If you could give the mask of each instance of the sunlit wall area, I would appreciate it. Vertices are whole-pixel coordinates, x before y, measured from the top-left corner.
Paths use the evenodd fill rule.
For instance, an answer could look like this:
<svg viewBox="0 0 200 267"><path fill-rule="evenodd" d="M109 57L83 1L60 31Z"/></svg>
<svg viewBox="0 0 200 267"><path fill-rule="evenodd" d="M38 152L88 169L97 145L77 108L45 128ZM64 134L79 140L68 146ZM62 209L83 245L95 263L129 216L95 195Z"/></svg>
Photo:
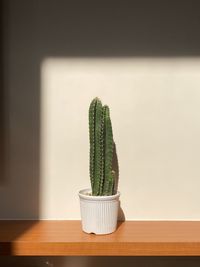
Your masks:
<svg viewBox="0 0 200 267"><path fill-rule="evenodd" d="M40 153L41 157L40 190L40 218L49 219L80 219L78 198L77 194L80 189L89 187L89 148L88 125L88 107L93 97L98 96L110 107L119 164L119 189L121 193L121 204L127 220L141 219L148 220L170 219L177 220L188 219L193 220L200 218L199 193L200 179L200 167L199 163L200 153L200 107L199 103L200 95L200 58L196 57L165 57L153 58L149 57L93 58L82 57L78 58L68 57L46 57L41 63L41 142Z"/></svg>

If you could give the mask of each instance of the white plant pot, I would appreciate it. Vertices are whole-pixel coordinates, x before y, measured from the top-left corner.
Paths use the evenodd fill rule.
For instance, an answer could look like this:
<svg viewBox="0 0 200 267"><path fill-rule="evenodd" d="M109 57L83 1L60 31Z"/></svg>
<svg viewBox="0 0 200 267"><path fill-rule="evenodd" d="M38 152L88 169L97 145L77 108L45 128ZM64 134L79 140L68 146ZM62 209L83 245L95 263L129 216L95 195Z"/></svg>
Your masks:
<svg viewBox="0 0 200 267"><path fill-rule="evenodd" d="M82 223L82 227L83 231L87 233L102 234L109 234L115 231L117 227L117 222L119 206L119 198L120 194L118 191L116 195L106 196L92 196L90 195L91 191L90 189L86 189L84 190L79 191L80 205Z"/></svg>

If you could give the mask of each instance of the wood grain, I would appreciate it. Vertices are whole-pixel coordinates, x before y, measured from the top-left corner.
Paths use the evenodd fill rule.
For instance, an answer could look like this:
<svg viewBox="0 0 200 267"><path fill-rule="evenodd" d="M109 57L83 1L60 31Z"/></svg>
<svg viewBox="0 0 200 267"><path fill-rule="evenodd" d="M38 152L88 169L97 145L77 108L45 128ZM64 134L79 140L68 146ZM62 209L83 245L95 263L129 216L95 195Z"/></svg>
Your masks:
<svg viewBox="0 0 200 267"><path fill-rule="evenodd" d="M61 255L86 255L90 256L98 255L121 256L173 256L200 256L200 222L194 221L129 221L119 224L117 231L114 234L98 236L81 232L81 221L0 221L0 255Z"/></svg>

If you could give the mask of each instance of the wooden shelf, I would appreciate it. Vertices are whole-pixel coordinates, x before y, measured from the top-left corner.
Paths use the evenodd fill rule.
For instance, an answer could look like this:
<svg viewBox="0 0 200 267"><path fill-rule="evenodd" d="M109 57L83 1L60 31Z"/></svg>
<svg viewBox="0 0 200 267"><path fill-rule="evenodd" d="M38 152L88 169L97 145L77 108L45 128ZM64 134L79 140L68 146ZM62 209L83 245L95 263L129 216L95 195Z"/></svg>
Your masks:
<svg viewBox="0 0 200 267"><path fill-rule="evenodd" d="M200 222L193 221L129 221L119 224L117 231L112 234L99 236L82 233L80 221L0 221L0 255L77 255L103 255L116 256L120 255L125 256L147 256L151 255L158 256L170 256L174 255L183 256L200 256Z"/></svg>

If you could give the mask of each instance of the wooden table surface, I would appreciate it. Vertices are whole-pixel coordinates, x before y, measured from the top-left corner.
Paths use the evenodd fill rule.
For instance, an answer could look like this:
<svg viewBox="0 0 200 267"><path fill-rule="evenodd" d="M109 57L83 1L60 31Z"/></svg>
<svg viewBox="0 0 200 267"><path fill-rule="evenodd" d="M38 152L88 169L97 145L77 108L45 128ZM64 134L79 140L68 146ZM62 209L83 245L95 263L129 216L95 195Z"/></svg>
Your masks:
<svg viewBox="0 0 200 267"><path fill-rule="evenodd" d="M200 222L196 221L127 221L119 224L116 232L112 234L99 236L82 232L80 221L0 221L0 255L58 255L62 256L75 255L86 255L90 256L97 255L122 256L147 256L151 255L158 256L170 256L174 255L181 256L200 256Z"/></svg>

